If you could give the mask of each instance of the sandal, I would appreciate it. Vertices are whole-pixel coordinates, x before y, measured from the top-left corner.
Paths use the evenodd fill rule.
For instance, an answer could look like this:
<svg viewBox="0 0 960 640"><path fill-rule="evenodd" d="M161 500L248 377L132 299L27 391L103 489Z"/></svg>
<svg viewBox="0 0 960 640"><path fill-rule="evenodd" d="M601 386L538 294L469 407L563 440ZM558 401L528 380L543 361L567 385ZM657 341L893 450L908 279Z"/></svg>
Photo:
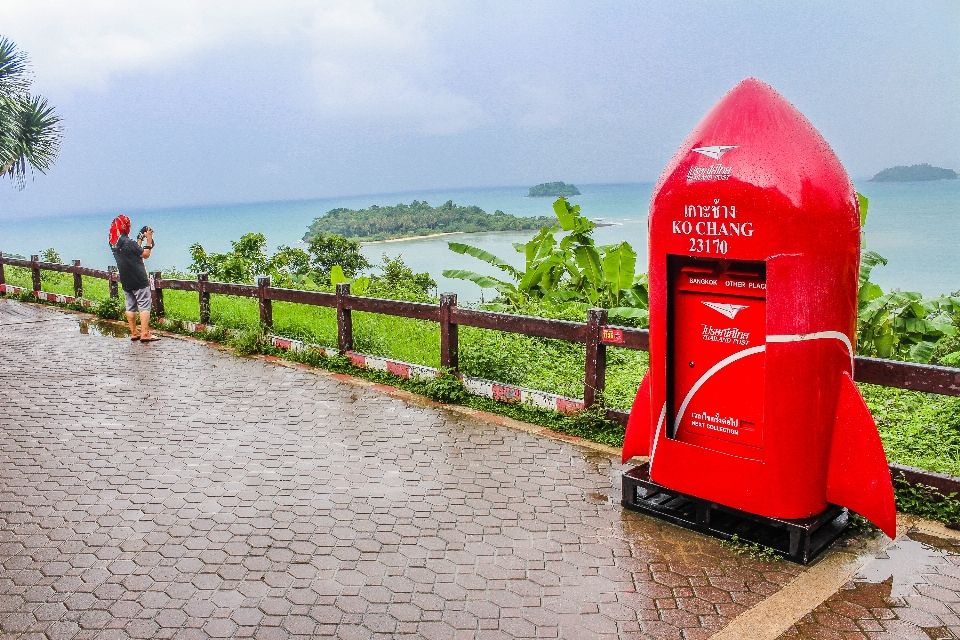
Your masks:
<svg viewBox="0 0 960 640"><path fill-rule="evenodd" d="M146 338L142 338L139 340L143 343L159 341L161 338L157 336L150 336Z"/></svg>
<svg viewBox="0 0 960 640"><path fill-rule="evenodd" d="M132 341L136 341L140 340L140 336L131 336L130 339Z"/></svg>

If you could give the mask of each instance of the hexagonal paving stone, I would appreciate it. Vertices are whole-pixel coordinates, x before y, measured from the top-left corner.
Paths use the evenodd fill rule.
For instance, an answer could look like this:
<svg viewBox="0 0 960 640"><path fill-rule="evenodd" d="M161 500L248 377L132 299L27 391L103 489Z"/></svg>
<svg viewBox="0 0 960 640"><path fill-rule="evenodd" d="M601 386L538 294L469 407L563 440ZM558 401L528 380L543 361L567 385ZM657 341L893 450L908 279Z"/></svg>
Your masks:
<svg viewBox="0 0 960 640"><path fill-rule="evenodd" d="M60 634L148 637L308 636L448 638L458 636L600 637L643 633L658 637L705 637L803 571L784 562L772 567L720 547L715 541L619 508L619 463L607 455L486 422L428 404L422 406L333 377L222 352L194 342L166 339L152 345L149 371L118 368L115 363L142 356L145 345L77 331L77 317L0 298L0 451L5 465L0 477L0 630L12 635L39 629ZM880 605L867 593L832 600L805 624L839 627L852 620L863 633L892 633L936 620L949 627L959 597L960 566L948 559L906 599ZM9 314L29 315L30 323L3 324ZM138 407L137 421L120 419L129 405Z"/></svg>
<svg viewBox="0 0 960 640"><path fill-rule="evenodd" d="M232 637L237 629L237 624L231 620L225 619L210 620L203 625L203 631L213 638L227 638Z"/></svg>

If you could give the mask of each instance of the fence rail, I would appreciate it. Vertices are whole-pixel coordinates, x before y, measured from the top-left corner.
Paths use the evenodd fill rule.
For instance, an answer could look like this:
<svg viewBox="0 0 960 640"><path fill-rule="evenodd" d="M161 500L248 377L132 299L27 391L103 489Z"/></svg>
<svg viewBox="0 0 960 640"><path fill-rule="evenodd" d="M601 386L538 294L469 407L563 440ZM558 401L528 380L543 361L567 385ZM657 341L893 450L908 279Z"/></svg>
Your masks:
<svg viewBox="0 0 960 640"><path fill-rule="evenodd" d="M455 293L441 294L439 305L358 296L350 294L350 284L337 284L336 293L319 292L271 287L270 277L260 277L256 285L210 282L206 273L199 274L197 280L164 279L160 271L151 272L154 306L159 317L164 315L163 294L164 290L196 292L199 297L200 323L210 323L210 294L246 297L259 300L260 322L272 329L272 303L276 301L336 308L338 331L338 348L345 353L353 351L352 311L390 315L440 323L441 367L458 370L458 329L461 325L586 344L586 363L584 373L584 406L591 406L598 402L605 387L606 348L610 346L649 351L649 334L647 330L609 325L606 309L589 309L586 323L516 315L458 307ZM855 360L855 381L951 396L960 396L960 369L858 356ZM74 274L75 297L82 297L82 276L109 280L111 297L119 296L117 285L119 278L114 266L105 271L82 267L77 260L71 265L43 262L35 255L29 260L6 257L0 252L0 285L5 284L4 265L31 269L34 292L41 292L41 270ZM624 423L627 413L610 410L609 416Z"/></svg>

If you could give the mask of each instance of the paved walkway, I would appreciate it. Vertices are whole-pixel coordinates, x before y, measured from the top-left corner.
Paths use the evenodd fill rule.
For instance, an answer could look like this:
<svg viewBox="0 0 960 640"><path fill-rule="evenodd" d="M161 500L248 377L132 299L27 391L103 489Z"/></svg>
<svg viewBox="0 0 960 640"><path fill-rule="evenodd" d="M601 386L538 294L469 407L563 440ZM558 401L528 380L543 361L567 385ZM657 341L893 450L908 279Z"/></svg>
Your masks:
<svg viewBox="0 0 960 640"><path fill-rule="evenodd" d="M783 585L799 586L808 571L786 562L763 563L722 548L716 541L620 509L618 461L572 444L549 440L439 408L415 404L332 377L230 355L198 343L168 338L148 346L82 329L76 316L0 299L0 630L11 636L62 638L340 637L511 638L706 638L758 603L775 603ZM908 581L883 592L886 576L865 576L875 600L859 609L836 603L852 590L847 587L788 632L788 637L873 637L882 632L951 633L960 592L952 544L942 540ZM825 614L840 607L847 623ZM921 595L915 583L936 585Z"/></svg>

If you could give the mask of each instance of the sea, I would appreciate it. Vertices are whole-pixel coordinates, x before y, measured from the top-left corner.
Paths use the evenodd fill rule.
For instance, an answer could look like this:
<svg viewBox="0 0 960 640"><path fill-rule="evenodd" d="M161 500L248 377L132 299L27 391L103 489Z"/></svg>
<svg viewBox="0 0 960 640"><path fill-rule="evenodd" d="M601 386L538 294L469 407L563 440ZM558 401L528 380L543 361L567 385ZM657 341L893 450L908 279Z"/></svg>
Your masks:
<svg viewBox="0 0 960 640"><path fill-rule="evenodd" d="M119 213L130 215L135 229L147 224L155 229L156 248L148 262L149 270L184 269L190 264L189 248L199 242L207 252L222 252L230 249L230 242L251 231L265 234L271 250L281 245L298 246L313 219L339 207L358 209L374 205L387 206L420 200L435 206L450 200L459 205L475 205L490 213L498 209L516 216L552 216L552 198L526 198L528 187L498 187L416 191L303 200L143 209L8 220L0 219L0 252L29 255L54 247L65 261L79 259L85 267L104 268L113 261L106 241L111 220ZM960 180L902 183L875 183L864 180L855 185L870 201L866 231L867 247L887 258L890 264L874 269L873 280L887 290L895 288L931 296L960 291ZM476 301L496 295L470 282L442 277L441 272L447 269L470 269L496 277L498 270L474 258L449 251L448 242L463 242L479 247L521 267L524 259L512 245L530 239L532 231L444 235L438 237L363 244L362 251L373 264L381 261L383 255L402 258L416 272L429 272L438 283L439 291L454 291L462 301ZM647 251L646 224L653 183L578 184L582 195L571 198L572 203L580 205L582 213L602 225L593 234L598 245L628 241L638 253L638 270L645 268Z"/></svg>

